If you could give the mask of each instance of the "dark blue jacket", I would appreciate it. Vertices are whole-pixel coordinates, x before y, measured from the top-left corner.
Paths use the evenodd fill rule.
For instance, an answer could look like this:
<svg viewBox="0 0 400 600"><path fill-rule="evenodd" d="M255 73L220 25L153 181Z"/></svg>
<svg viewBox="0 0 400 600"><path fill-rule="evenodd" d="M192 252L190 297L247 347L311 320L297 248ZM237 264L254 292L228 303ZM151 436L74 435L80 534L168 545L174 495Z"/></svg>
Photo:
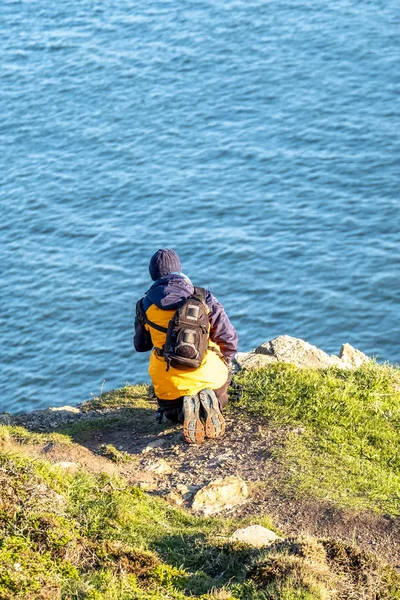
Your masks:
<svg viewBox="0 0 400 600"><path fill-rule="evenodd" d="M178 308L182 301L194 293L194 287L190 280L182 274L171 273L157 279L146 293L142 301L143 309L146 311L152 303L162 309L169 310ZM223 306L213 295L209 290L206 294L206 303L210 310L209 316L210 326L210 338L219 345L221 351L229 362L238 350L238 336L225 311ZM135 322L134 345L137 352L145 352L151 350L153 346L149 332L140 323L136 317Z"/></svg>

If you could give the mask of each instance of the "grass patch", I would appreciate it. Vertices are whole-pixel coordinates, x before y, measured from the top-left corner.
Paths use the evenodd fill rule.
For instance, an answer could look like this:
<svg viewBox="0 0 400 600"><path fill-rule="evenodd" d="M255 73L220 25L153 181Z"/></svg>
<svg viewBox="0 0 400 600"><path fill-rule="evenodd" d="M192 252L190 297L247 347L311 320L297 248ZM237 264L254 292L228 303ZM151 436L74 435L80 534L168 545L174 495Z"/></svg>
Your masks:
<svg viewBox="0 0 400 600"><path fill-rule="evenodd" d="M119 451L114 445L110 444L100 444L97 450L97 454L98 454L118 464L124 463L131 462L137 459L125 451Z"/></svg>
<svg viewBox="0 0 400 600"><path fill-rule="evenodd" d="M100 394L99 396L84 402L80 405L80 409L85 412L110 408L148 408L149 403L153 396L153 387L147 384L138 384L136 385L127 385L121 388Z"/></svg>
<svg viewBox="0 0 400 600"><path fill-rule="evenodd" d="M400 515L400 368L382 365L370 362L355 370L343 370L333 367L326 369L301 369L289 364L278 364L265 369L240 373L235 380L242 390L242 394L233 405L265 421L288 428L288 438L284 449L277 454L287 467L288 483L299 491L330 500L342 505L368 509L392 515Z"/></svg>
<svg viewBox="0 0 400 600"><path fill-rule="evenodd" d="M0 425L0 447L7 444L8 442L13 441L23 445L31 444L36 445L46 443L71 444L72 442L69 436L63 434L46 432L48 433L41 433L30 431L23 427L19 426Z"/></svg>

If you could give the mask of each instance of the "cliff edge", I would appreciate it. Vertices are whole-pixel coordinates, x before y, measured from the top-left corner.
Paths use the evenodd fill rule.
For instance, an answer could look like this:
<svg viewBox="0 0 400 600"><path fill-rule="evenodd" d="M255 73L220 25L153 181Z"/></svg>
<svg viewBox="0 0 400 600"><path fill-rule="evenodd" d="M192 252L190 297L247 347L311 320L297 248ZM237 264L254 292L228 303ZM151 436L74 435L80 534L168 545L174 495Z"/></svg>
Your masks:
<svg viewBox="0 0 400 600"><path fill-rule="evenodd" d="M400 444L400 371L396 366L378 364L347 344L336 357L293 337L282 336L236 358L225 437L196 446L185 444L180 426L155 422L156 403L149 385L125 386L74 407L65 406L19 415L0 415L0 598L49 599L183 598L187 597L302 600L400 598L400 464L397 452Z"/></svg>

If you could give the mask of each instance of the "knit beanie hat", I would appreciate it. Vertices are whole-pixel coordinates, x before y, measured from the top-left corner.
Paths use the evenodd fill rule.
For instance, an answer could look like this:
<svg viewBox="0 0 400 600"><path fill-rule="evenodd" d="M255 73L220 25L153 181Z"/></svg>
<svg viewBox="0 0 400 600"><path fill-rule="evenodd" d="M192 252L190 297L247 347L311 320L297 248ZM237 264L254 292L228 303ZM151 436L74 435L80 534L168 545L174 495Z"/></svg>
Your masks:
<svg viewBox="0 0 400 600"><path fill-rule="evenodd" d="M160 277L169 273L174 272L181 272L182 268L179 257L178 257L177 253L170 249L159 249L152 257L150 261L149 268L150 275L153 281L155 281Z"/></svg>

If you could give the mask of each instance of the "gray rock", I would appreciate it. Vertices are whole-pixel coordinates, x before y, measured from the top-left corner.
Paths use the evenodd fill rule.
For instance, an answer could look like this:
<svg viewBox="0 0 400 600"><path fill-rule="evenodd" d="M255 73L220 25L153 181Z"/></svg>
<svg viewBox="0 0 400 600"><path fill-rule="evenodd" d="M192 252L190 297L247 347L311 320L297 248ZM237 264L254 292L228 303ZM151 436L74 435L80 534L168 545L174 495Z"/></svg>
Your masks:
<svg viewBox="0 0 400 600"><path fill-rule="evenodd" d="M241 369L255 369L269 366L278 362L291 363L298 367L307 367L326 368L332 366L337 366L344 369L355 368L370 360L367 356L360 351L354 348L349 344L344 344L341 348L339 356L331 355L301 339L285 335L264 343L248 353L238 353L235 359L233 370L237 372Z"/></svg>
<svg viewBox="0 0 400 600"><path fill-rule="evenodd" d="M190 500L195 494L198 490L200 486L182 484L178 484L176 487L177 492L180 494L184 501L185 500Z"/></svg>
<svg viewBox="0 0 400 600"><path fill-rule="evenodd" d="M149 462L146 467L146 470L155 473L159 475L166 475L172 473L173 471L172 467L163 459L161 458L154 461Z"/></svg>
<svg viewBox="0 0 400 600"><path fill-rule="evenodd" d="M10 424L22 426L34 431L43 431L55 429L66 424L83 420L92 420L106 416L113 415L120 415L126 410L122 407L87 411L83 411L78 407L64 406L62 407L52 407L47 409L34 411L15 416L10 414Z"/></svg>
<svg viewBox="0 0 400 600"><path fill-rule="evenodd" d="M267 355L274 358L279 362L288 362L300 367L317 367L322 368L341 363L339 357L329 355L318 348L300 339L284 335L276 338L257 347L254 351L255 354Z"/></svg>
<svg viewBox="0 0 400 600"><path fill-rule="evenodd" d="M236 530L231 536L230 541L235 542L239 541L250 546L258 548L270 545L276 541L283 539L272 531L260 525L254 525Z"/></svg>
<svg viewBox="0 0 400 600"><path fill-rule="evenodd" d="M339 353L339 357L344 364L349 368L358 368L363 364L371 360L367 355L347 343L342 345Z"/></svg>
<svg viewBox="0 0 400 600"><path fill-rule="evenodd" d="M39 431L49 429L56 428L63 424L76 421L82 418L87 418L86 414L76 407L65 406L63 407L53 407L43 410L38 410L28 413L16 416L13 420L13 424L20 425L32 430L37 430Z"/></svg>
<svg viewBox="0 0 400 600"><path fill-rule="evenodd" d="M0 425L11 425L13 421L13 416L9 413L3 413L1 414L0 415Z"/></svg>
<svg viewBox="0 0 400 600"><path fill-rule="evenodd" d="M254 352L238 352L233 359L231 364L230 367L231 374L233 375L238 372L243 368L248 368L250 367L246 367L246 363L249 358L253 353Z"/></svg>
<svg viewBox="0 0 400 600"><path fill-rule="evenodd" d="M269 366L278 362L276 357L264 354L256 354L254 350L253 352L246 353L246 354L240 358L240 362L237 362L236 367L236 372L242 369L256 369Z"/></svg>
<svg viewBox="0 0 400 600"><path fill-rule="evenodd" d="M146 447L142 450L142 454L145 454L150 452L154 450L155 449L165 446L168 442L164 439L163 438L159 438L157 439L152 441L148 443Z"/></svg>
<svg viewBox="0 0 400 600"><path fill-rule="evenodd" d="M193 502L192 509L205 515L210 515L215 514L223 510L230 509L243 503L248 496L248 492L247 485L241 477L235 476L230 476L225 478L217 479L200 489L196 494Z"/></svg>

